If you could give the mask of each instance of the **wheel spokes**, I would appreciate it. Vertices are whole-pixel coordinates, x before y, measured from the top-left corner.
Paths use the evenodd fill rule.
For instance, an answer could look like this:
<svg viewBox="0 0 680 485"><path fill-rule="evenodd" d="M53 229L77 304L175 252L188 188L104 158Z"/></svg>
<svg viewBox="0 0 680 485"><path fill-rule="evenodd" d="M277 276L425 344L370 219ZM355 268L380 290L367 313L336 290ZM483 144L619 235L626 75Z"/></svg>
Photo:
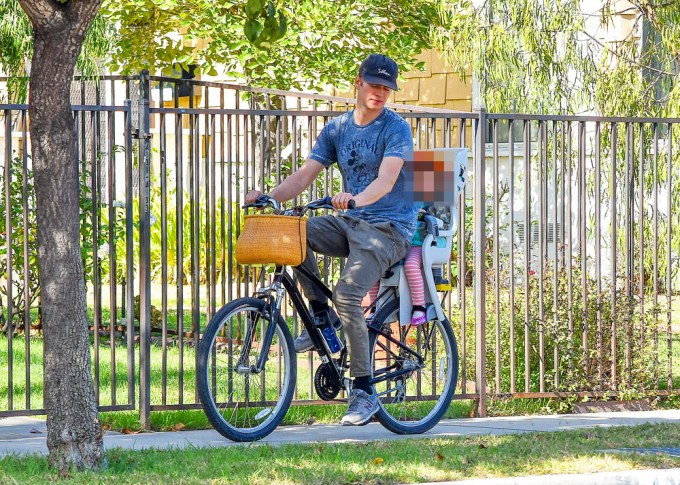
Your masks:
<svg viewBox="0 0 680 485"><path fill-rule="evenodd" d="M222 327L222 339L228 342L230 350L224 353L213 349L213 358L210 363L209 375L213 376L212 401L227 425L236 429L256 429L270 420L277 411L282 391L282 383L289 382L285 375L289 363L286 354L282 355L285 343L279 328L277 326L268 354L264 369L258 373L255 368L262 351L262 337L269 322L257 309L233 315Z"/></svg>
<svg viewBox="0 0 680 485"><path fill-rule="evenodd" d="M393 377L376 384L376 391L380 397L382 409L394 419L401 422L415 424L425 420L440 408L440 400L449 383L451 345L447 345L443 328L439 322L434 321L419 327L407 327L399 329L400 342L418 352L423 360L422 364L415 356L382 336L378 336L375 341L374 370L375 378L396 371L410 371L405 374Z"/></svg>

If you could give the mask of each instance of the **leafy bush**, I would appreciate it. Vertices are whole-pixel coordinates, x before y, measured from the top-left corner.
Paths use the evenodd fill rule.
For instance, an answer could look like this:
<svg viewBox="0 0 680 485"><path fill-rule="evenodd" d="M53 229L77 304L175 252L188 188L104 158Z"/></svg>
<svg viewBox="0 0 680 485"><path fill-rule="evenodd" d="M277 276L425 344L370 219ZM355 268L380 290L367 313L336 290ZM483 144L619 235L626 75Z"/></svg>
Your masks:
<svg viewBox="0 0 680 485"><path fill-rule="evenodd" d="M0 292L2 298L0 302L0 312L1 326L6 323L5 309L10 293L13 315L19 325L24 323L26 304L30 307L39 295L39 281L35 197L32 171L25 166L21 157L15 157L10 160L9 166L0 171L0 186L3 195L0 199L0 233ZM8 217L10 225L10 236L8 242ZM11 274L7 260L11 259ZM26 302L26 289L28 293L28 302ZM5 189L9 186L9 194ZM11 276L11 288L9 282Z"/></svg>
<svg viewBox="0 0 680 485"><path fill-rule="evenodd" d="M0 186L3 194L0 198L0 210L6 217L0 218L0 276L0 293L4 298L0 302L0 309L4 310L10 292L9 281L11 276L11 294L14 324L24 324L26 306L31 307L40 297L38 254L36 206L33 172L30 166L30 156L26 156L26 164L20 156L11 159L9 166L0 171ZM94 278L94 246L100 247L106 240L104 230L106 226L100 222L99 212L94 210L90 184L81 182L80 198L81 254L83 262L85 281L92 282ZM86 163L81 163L83 181L88 181L91 174ZM94 224L99 224L98 242L94 241ZM10 224L10 236L8 244L7 217ZM6 315L2 310L0 317L4 322ZM8 259L11 260L11 275L8 267ZM26 290L29 294L26 302Z"/></svg>
<svg viewBox="0 0 680 485"><path fill-rule="evenodd" d="M582 272L579 265L575 263L571 270L571 278L566 267L559 267L556 272L546 264L542 283L543 295L541 299L538 275L529 274L528 295L523 283L515 286L514 301L510 302L508 287L501 288L499 302L499 314L496 315L496 291L492 280L487 280L486 299L486 335L487 384L493 393L502 394L510 392L512 378L517 391L539 392L541 361L544 366L544 391L549 392L594 391L620 391L635 395L655 387L659 380L659 361L663 352L659 346L659 333L667 328L656 318L659 310L648 302L641 305L638 296L626 295L619 284L612 297L612 285L603 282L600 294L596 293L596 282L590 275L586 279L586 299L584 305ZM474 304L469 304L466 319L466 366L469 379L474 379L475 359L475 325ZM496 388L496 348L500 355L500 388ZM516 376L511 375L511 352L515 354ZM528 360L528 386L525 390L525 364ZM616 376L612 374L612 362L615 362ZM454 320L460 320L460 313L454 313ZM509 336L514 329L514 345ZM511 304L514 311L514 318L511 322ZM497 325L500 339L496 341ZM528 336L529 347L524 347ZM528 320L524 319L528 308ZM543 344L541 353L541 332Z"/></svg>

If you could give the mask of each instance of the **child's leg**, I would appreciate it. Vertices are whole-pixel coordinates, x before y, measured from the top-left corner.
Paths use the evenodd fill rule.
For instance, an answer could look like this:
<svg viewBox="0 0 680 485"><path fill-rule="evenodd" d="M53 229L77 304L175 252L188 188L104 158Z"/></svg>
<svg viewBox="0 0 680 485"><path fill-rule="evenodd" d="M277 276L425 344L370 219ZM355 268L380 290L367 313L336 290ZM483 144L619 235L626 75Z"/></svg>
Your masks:
<svg viewBox="0 0 680 485"><path fill-rule="evenodd" d="M411 293L411 297L413 305L412 321L410 322L414 325L419 325L426 322L425 308L424 283L421 270L422 264L422 246L412 246L409 251L405 260L404 269Z"/></svg>
<svg viewBox="0 0 680 485"><path fill-rule="evenodd" d="M371 304L371 303L375 301L378 295L380 284L379 280L368 292L364 299L362 303L362 307L364 311L367 311Z"/></svg>
<svg viewBox="0 0 680 485"><path fill-rule="evenodd" d="M374 301L377 298L379 290L380 285L380 281L378 281L369 291L367 295L369 299L369 303Z"/></svg>

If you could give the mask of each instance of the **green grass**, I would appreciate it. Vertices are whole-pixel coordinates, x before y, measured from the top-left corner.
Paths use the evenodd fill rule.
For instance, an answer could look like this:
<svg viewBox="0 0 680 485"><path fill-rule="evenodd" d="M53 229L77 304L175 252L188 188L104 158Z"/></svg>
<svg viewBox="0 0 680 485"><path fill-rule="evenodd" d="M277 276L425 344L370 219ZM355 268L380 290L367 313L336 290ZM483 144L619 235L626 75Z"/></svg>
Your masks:
<svg viewBox="0 0 680 485"><path fill-rule="evenodd" d="M551 399L488 399L488 414L492 416L563 413L572 411L574 401ZM344 412L345 404L311 406L303 405L291 407L283 424L326 423L338 423ZM157 430L168 430L181 423L188 429L204 429L210 427L201 410L155 412L151 413L151 428ZM25 360L25 338L21 335L13 337L13 403L15 409L24 409L26 405ZM33 337L30 341L31 349L31 407L38 408L42 406L42 339ZM166 403L176 405L179 401L179 350L177 346L169 346L166 354L167 376ZM110 345L104 342L100 347L99 377L100 381L100 403L105 406L112 403ZM127 347L121 342L116 342L116 396L118 404L126 403L128 390L127 381ZM152 379L151 398L153 404L162 404L162 375L163 351L159 345L152 345L151 359ZM184 379L183 399L185 403L195 403L194 386L195 371L193 346L185 346L183 351ZM114 430L141 429L138 411L116 413L102 413L102 420ZM310 394L311 375L308 355L301 355L298 362L297 399L316 399L315 393ZM453 418L470 416L473 408L472 401L454 401L447 416ZM8 374L0 371L0 409L7 409L8 399ZM8 359L6 338L3 334L0 338L0 362L6 363ZM680 402L661 400L658 407L678 408ZM673 350L680 350L680 335L676 335L677 341ZM674 365L680 363L680 356L674 357ZM135 346L135 358L138 363L138 348Z"/></svg>
<svg viewBox="0 0 680 485"><path fill-rule="evenodd" d="M170 345L164 350L160 344L152 344L151 349L151 404L180 404L180 394L184 403L195 403L195 350L193 346L185 344L181 352L177 345ZM117 404L126 404L128 394L127 345L121 340L115 341L115 366L112 358L110 341L104 339L99 346L99 366L95 368L95 346L91 346L93 369L98 369L99 381L99 404L104 406L113 404L112 368L115 369L115 395ZM25 409L26 393L26 369L25 336L19 335L12 338L13 358L12 386L14 409ZM42 339L33 336L30 340L31 349L30 372L31 407L38 410L42 405L42 370L43 366ZM312 362L307 354L299 354L298 359L297 388L297 399L304 400L317 399L312 388L312 373L309 363L315 367L319 364L318 357ZM0 409L8 409L8 391L9 387L8 372L3 369L0 373ZM0 369L6 366L9 359L7 339L5 335L0 335ZM134 347L136 368L135 373L135 386L138 381L139 363L139 346ZM165 361L167 379L164 387L163 378L163 367ZM180 391L179 374L183 375L183 387ZM165 389L165 402L162 398ZM138 393L137 386L134 393ZM180 355L182 359L180 368Z"/></svg>
<svg viewBox="0 0 680 485"><path fill-rule="evenodd" d="M163 388L163 361L166 361L167 382L165 387L167 404L177 404L181 393L185 402L194 402L195 360L194 348L186 345L182 351L184 383L183 388L180 392L179 382L180 370L180 352L178 346L169 346L164 354L161 345L152 345L151 358L151 388L152 402L159 405L162 401ZM128 383L127 346L120 340L115 341L115 359L112 358L110 343L106 340L98 346L99 366L95 366L95 346L90 347L93 364L93 378L97 378L94 374L94 370L98 370L99 386L99 404L104 406L113 404L113 373L116 382L115 391L116 404L126 404L128 396ZM13 337L13 362L12 383L14 409L25 409L26 389L25 336L19 335ZM31 407L35 409L42 407L43 368L42 339L31 336L30 372ZM0 409L8 409L8 372L4 369L0 374ZM6 336L2 335L0 339L0 361L5 369L9 360L8 344ZM134 379L135 393L138 380L139 364L139 349L136 345L134 349L136 366Z"/></svg>
<svg viewBox="0 0 680 485"><path fill-rule="evenodd" d="M552 399L488 399L488 414L492 416L563 413L570 412L575 401ZM318 406L292 406L283 423L290 424L301 424L313 422L324 423L338 422L344 412L345 404ZM169 429L181 422L189 429L202 429L210 427L201 410L153 412L151 416L152 429L160 430ZM13 338L13 403L15 409L24 409L26 405L25 360L25 341L22 335ZM38 409L42 404L42 339L32 337L31 342L31 406ZM179 350L176 345L167 348L166 359L167 373L166 404L177 404L179 400ZM100 382L100 403L105 406L112 403L110 346L105 343L100 346L99 378ZM121 342L116 342L116 396L118 405L127 401L127 347ZM162 404L162 374L163 352L159 345L152 345L151 360L151 396L153 404ZM195 403L194 386L195 371L193 346L185 346L183 352L184 364L184 387L183 398L185 403ZM298 362L297 399L316 399L315 393L310 393L311 376L308 355L301 355ZM117 413L103 413L103 422L116 430L141 428L137 411ZM470 416L472 409L472 401L454 401L448 416L452 418ZM8 399L8 374L0 371L0 409L7 409ZM0 337L0 362L6 363L8 358L5 335ZM663 399L658 406L680 408L680 403L669 404ZM680 335L676 335L679 343L673 347L680 350ZM138 350L136 346L134 359L138 360ZM673 361L676 365L680 360L679 356Z"/></svg>
<svg viewBox="0 0 680 485"><path fill-rule="evenodd" d="M0 459L0 483L44 483L56 481L69 484L162 483L191 484L195 483L306 484L386 484L567 473L581 473L656 468L671 468L680 466L680 459L662 455L606 453L601 451L615 448L676 446L680 439L680 424L649 424L635 427L602 428L561 432L501 436L461 437L441 439L421 439L368 443L291 445L276 447L265 445L204 449L129 451L115 449L105 451L108 468L100 472L71 472L69 477L58 479L55 471L49 470L45 457L8 457Z"/></svg>
<svg viewBox="0 0 680 485"><path fill-rule="evenodd" d="M283 420L281 425L324 424L335 424L339 423L347 408L347 404L343 403L338 404L316 405L292 405ZM186 430L205 429L210 429L211 425L202 410L179 410L177 411L162 411L152 412L150 418L151 430L158 431L173 431L179 428ZM137 411L100 412L101 423L108 429L119 431L127 430L139 432L142 428ZM443 417L451 419L469 417L473 407L472 401L454 401Z"/></svg>
<svg viewBox="0 0 680 485"><path fill-rule="evenodd" d="M510 398L494 398L492 397L487 400L487 414L491 417L509 416L530 415L542 415L565 414L572 413L575 405L580 402L586 402L586 398L567 398L563 399L551 398L534 398L530 399ZM680 395L666 396L652 397L648 398L652 408L661 410L670 409L680 409Z"/></svg>
<svg viewBox="0 0 680 485"><path fill-rule="evenodd" d="M198 403L195 388L196 370L195 361L196 355L192 338L184 338L182 350L177 339L170 335L171 341L164 350L159 340L160 333L153 332L150 359L151 375L151 405L173 405ZM119 335L113 340L106 334L99 334L99 346L94 346L94 337L91 336L91 351L93 375L99 390L99 406L135 404L127 402L130 389L128 382L128 349L125 335ZM27 387L30 393L30 407L35 410L42 407L43 377L42 373L43 365L42 336L32 335L29 340L30 352L30 384L26 378L26 337L22 334L12 336L12 370L11 374L12 410L27 409ZM318 400L313 387L313 375L320 362L317 356L312 357L308 354L299 354L298 359L297 383L295 400ZM9 360L9 339L3 333L0 337L0 410L9 409L10 373L6 371ZM109 291L102 288L102 324L109 324ZM138 396L139 346L133 348L135 364L132 391ZM152 285L152 304L161 307L161 293L159 285ZM205 327L205 287L200 294L201 326ZM168 308L175 306L176 288L168 288ZM311 419L326 420L322 416L330 411L315 412L313 416L303 416L301 423ZM176 329L176 314L168 310L168 329ZM184 287L185 309L191 306L190 287ZM93 298L91 292L88 296L89 313L92 319ZM189 312L185 312L185 329L189 329L191 322ZM334 420L338 420L342 413L338 410L332 414ZM162 381L165 369L166 382ZM180 387L180 375L184 379ZM293 326L292 317L288 323Z"/></svg>
<svg viewBox="0 0 680 485"><path fill-rule="evenodd" d="M165 352L156 338L151 347L151 402L155 405L164 404L195 403L195 352L190 340L185 338L182 352L176 342L169 344ZM13 410L26 409L27 387L30 397L30 407L36 409L42 407L43 375L42 337L36 336L30 337L30 387L26 382L26 340L22 334L12 337L12 398ZM108 336L101 335L98 350L99 404L105 406L113 404L114 387L111 376L115 377L115 404L127 404L128 388L127 346L123 338L119 337L111 343ZM562 400L506 399L489 399L489 415L545 414L570 411L574 403ZM343 413L344 404L324 406L293 406L284 423L293 424L312 422L337 422ZM152 413L152 429L168 429L181 421L189 428L203 428L208 426L201 411L187 411L188 415L178 418L171 412ZM305 354L298 357L297 400L317 399L313 389L313 370L319 362ZM9 409L9 376L7 370L9 360L8 337L3 334L0 338L0 410ZM680 333L674 333L672 344L672 363L675 380L674 388L680 387ZM113 429L134 429L139 427L137 412L131 411L129 417L113 418L109 421ZM473 407L471 402L455 402L450 417L469 416ZM134 392L138 396L139 347L134 346L135 359ZM102 294L103 322L108 323L108 291L104 287ZM160 308L160 286L154 285L152 289L152 304ZM174 308L176 288L168 288L169 308ZM176 317L171 309L168 313L168 328L176 327ZM184 287L185 306L191 307L190 287ZM662 352L660 358L662 370L667 368L666 354ZM203 311L207 303L202 287L200 307ZM659 388L665 389L667 380L660 374ZM190 327L190 313L185 311L185 327ZM676 298L672 305L680 310L680 298ZM167 380L163 387L163 368L165 364ZM667 348L665 339L660 340L661 349ZM92 344L93 370L96 347ZM680 311L673 313L676 326ZM182 389L180 389L180 373L184 376ZM204 325L205 314L202 310L201 325ZM115 361L110 355L115 349ZM93 303L90 296L90 311ZM180 356L183 362L180 368ZM154 337L161 336L154 332Z"/></svg>

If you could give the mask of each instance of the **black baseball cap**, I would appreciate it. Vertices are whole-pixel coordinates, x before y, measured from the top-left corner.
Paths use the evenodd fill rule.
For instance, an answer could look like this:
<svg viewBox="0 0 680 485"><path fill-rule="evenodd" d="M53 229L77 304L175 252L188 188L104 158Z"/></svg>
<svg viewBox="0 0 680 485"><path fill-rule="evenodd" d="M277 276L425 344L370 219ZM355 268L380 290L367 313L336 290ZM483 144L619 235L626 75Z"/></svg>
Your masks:
<svg viewBox="0 0 680 485"><path fill-rule="evenodd" d="M396 91L398 88L396 83L398 75L398 67L395 61L386 55L380 54L370 54L362 63L359 70L359 76L370 84L377 84L385 86Z"/></svg>

